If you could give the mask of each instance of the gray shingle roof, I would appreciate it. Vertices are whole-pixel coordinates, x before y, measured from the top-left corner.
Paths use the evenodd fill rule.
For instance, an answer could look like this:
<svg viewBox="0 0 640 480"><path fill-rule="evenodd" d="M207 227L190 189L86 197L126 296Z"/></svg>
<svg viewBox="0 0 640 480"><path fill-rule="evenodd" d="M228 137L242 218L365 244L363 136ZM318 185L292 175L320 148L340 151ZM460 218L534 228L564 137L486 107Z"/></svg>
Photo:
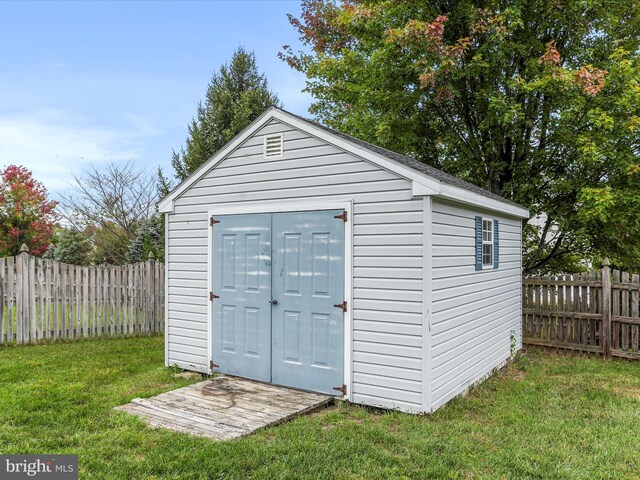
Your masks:
<svg viewBox="0 0 640 480"><path fill-rule="evenodd" d="M360 147L371 151L435 179L445 184L461 188L477 194L515 206L523 208L522 206L491 192L424 163L411 157L394 152L335 130L323 125L290 112L284 111L284 112L301 120L309 124L322 129L345 140L355 144Z"/></svg>

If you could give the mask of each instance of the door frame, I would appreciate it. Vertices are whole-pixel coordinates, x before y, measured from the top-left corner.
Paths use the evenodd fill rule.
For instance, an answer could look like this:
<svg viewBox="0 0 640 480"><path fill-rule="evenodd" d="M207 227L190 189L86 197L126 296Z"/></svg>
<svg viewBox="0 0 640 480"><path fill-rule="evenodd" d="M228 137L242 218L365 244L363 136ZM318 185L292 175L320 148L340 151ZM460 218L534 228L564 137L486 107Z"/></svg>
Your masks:
<svg viewBox="0 0 640 480"><path fill-rule="evenodd" d="M344 374L343 381L347 388L347 394L341 397L346 400L352 401L352 366L353 340L352 335L353 327L353 199L340 199L342 200L320 201L312 203L306 202L294 203L290 201L243 205L234 204L230 205L222 204L210 207L207 212L207 224L211 216L222 215L231 215L314 211L333 210L346 210L348 220L345 224L344 253L344 298L347 302L348 307L344 317L344 332L343 336L344 348L343 370ZM207 225L208 238L207 247L207 292L213 292L213 271L214 267L213 256L214 243L213 238L213 226ZM213 373L209 366L212 359L213 302L207 299L207 351L208 361L207 370L209 374Z"/></svg>

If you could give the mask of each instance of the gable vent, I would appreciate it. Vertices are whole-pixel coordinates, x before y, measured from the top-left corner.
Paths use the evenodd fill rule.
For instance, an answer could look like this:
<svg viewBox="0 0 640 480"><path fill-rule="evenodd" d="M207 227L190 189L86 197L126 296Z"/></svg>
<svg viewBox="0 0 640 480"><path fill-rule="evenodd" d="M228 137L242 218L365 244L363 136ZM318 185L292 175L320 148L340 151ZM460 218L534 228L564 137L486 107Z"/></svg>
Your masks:
<svg viewBox="0 0 640 480"><path fill-rule="evenodd" d="M283 135L281 134L267 135L264 138L264 157L267 158L282 157L283 153Z"/></svg>

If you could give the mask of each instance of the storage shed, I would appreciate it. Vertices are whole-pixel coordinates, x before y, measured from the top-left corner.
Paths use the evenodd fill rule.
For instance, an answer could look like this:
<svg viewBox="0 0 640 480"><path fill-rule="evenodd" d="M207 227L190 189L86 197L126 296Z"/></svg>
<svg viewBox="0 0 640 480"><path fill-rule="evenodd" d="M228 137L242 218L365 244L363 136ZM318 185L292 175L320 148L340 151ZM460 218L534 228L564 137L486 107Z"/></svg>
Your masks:
<svg viewBox="0 0 640 480"><path fill-rule="evenodd" d="M527 209L413 159L366 143L274 107L268 110L159 203L166 218L166 364L204 373L221 372L292 387L333 394L352 402L413 412L432 412L505 363L513 350L521 347L521 219L528 217Z"/></svg>

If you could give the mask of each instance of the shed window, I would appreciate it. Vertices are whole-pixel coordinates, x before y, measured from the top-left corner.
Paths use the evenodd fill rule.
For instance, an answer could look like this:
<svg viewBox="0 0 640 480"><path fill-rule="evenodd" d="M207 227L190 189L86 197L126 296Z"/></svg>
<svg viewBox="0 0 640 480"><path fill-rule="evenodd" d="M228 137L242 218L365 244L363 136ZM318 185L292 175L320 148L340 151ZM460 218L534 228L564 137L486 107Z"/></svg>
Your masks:
<svg viewBox="0 0 640 480"><path fill-rule="evenodd" d="M483 219L482 230L482 263L483 267L494 267L493 256L493 251L494 247L493 238L493 224L492 220Z"/></svg>
<svg viewBox="0 0 640 480"><path fill-rule="evenodd" d="M495 269L499 268L499 221L496 219L486 219L480 216L475 216L475 270L483 270L491 268Z"/></svg>

